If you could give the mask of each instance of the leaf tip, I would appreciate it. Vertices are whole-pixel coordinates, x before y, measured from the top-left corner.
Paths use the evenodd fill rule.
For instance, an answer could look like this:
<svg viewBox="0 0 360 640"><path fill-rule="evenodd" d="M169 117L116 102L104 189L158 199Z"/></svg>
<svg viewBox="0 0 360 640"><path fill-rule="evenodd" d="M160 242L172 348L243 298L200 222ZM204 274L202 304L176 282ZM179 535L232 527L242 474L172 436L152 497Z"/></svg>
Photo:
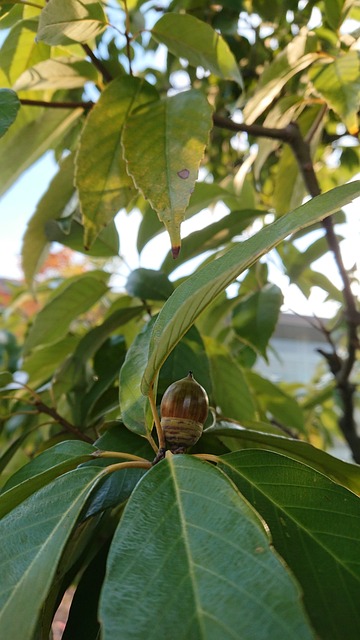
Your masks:
<svg viewBox="0 0 360 640"><path fill-rule="evenodd" d="M173 258L176 259L178 256L180 252L181 247L180 245L179 245L172 246L172 250L171 248Z"/></svg>

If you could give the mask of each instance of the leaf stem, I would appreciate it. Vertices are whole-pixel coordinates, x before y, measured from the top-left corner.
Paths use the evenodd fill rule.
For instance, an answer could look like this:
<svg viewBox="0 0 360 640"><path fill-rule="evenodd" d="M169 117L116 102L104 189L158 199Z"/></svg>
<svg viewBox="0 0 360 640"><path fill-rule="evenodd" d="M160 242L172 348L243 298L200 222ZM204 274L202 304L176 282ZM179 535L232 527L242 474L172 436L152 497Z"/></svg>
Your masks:
<svg viewBox="0 0 360 640"><path fill-rule="evenodd" d="M156 406L156 402L154 396L154 388L152 384L149 393L149 400L157 433L159 445L159 449L165 449L166 447L165 439L163 431L161 426L159 417Z"/></svg>
<svg viewBox="0 0 360 640"><path fill-rule="evenodd" d="M135 461L148 462L145 458L132 454L122 452L102 450L96 450L91 454L93 458L118 458L127 460L131 461Z"/></svg>
<svg viewBox="0 0 360 640"><path fill-rule="evenodd" d="M104 472L105 474L112 473L116 471L128 468L140 468L149 469L153 466L149 461L143 460L145 461L129 461L118 463L113 464L105 467Z"/></svg>
<svg viewBox="0 0 360 640"><path fill-rule="evenodd" d="M218 456L211 454L206 454L208 453L200 454L202 453L198 454L189 454L192 455L194 457L213 463L217 464L220 462L220 458Z"/></svg>

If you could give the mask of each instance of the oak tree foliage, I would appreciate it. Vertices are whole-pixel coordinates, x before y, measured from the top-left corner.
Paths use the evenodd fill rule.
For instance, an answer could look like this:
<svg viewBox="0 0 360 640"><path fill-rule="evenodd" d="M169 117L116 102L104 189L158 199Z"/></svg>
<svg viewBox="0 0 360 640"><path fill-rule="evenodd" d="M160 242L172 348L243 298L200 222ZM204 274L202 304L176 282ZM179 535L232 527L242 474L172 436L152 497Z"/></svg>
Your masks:
<svg viewBox="0 0 360 640"><path fill-rule="evenodd" d="M25 282L3 282L0 345L1 434L0 551L0 636L22 640L47 640L62 597L71 585L75 592L62 638L160 640L292 639L356 640L360 624L360 426L358 422L359 344L358 271L347 263L342 236L352 213L345 207L360 195L358 128L359 93L359 2L344 0L173 0L158 2L151 0L0 0L0 192L2 196L45 153L57 167L24 231L21 259ZM268 360L283 300L270 268L273 263L306 298L316 286L335 309L331 320L309 319L325 340L322 363L308 384L269 380L255 365ZM200 441L185 453L166 452L158 408L166 388L191 370L209 395L210 409ZM115 274L126 271L121 258L134 215L142 219L136 232L139 257L160 239L164 258L128 271L124 283ZM326 452L334 438L345 442L354 462L345 462ZM339 278L335 279L316 265L327 256ZM185 235L183 225L201 213L205 221ZM120 226L118 212L128 212Z"/></svg>

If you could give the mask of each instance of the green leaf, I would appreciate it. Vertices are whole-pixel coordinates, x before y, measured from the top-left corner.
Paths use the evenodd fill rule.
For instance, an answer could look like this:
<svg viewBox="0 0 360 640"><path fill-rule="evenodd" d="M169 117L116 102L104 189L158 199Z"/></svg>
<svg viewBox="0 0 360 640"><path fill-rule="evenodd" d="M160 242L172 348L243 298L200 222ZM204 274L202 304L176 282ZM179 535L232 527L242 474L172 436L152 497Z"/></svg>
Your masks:
<svg viewBox="0 0 360 640"><path fill-rule="evenodd" d="M176 289L162 309L154 326L150 344L148 363L142 381L142 392L146 394L164 361L174 347L200 314L214 299L222 291L241 273L290 234L317 222L334 212L359 195L360 189L360 182L358 181L340 187L315 198L264 228L246 241L238 245L216 260L205 266L190 277Z"/></svg>
<svg viewBox="0 0 360 640"><path fill-rule="evenodd" d="M87 311L92 306L105 294L108 289L107 284L101 279L87 274L80 277L65 287L62 292L49 301L44 308L38 313L26 339L24 346L24 356L37 346L55 343L66 335L70 324L77 316ZM104 274L105 279L108 274Z"/></svg>
<svg viewBox="0 0 360 640"><path fill-rule="evenodd" d="M165 45L175 56L187 59L192 66L201 66L222 78L233 80L243 87L243 83L238 64L226 41L208 24L188 14L166 13L155 25L152 30L152 35L156 41Z"/></svg>
<svg viewBox="0 0 360 640"><path fill-rule="evenodd" d="M122 76L109 83L102 93L98 101L88 115L81 135L79 148L76 160L75 183L78 189L81 208L85 230L85 244L88 248L93 242L101 229L109 223L120 209L128 204L135 192L132 180L127 173L125 162L122 157L121 142L121 137L124 124L131 110L142 104L156 99L158 94L155 88L145 81L139 78Z"/></svg>
<svg viewBox="0 0 360 640"><path fill-rule="evenodd" d="M136 485L145 472L145 470L140 468L129 468L123 469L119 472L109 474L93 493L82 518L87 518L94 515L103 510L120 505L126 501L131 494ZM122 423L117 422L106 431L94 444L98 449L102 450L126 453L143 457L150 461L154 458L154 452L146 439L139 436L129 430ZM89 465L107 466L111 464L120 462L119 458L97 458L93 461L85 464Z"/></svg>
<svg viewBox="0 0 360 640"><path fill-rule="evenodd" d="M97 82L98 74L92 64L80 58L72 57L62 57L60 58L54 58L42 61L22 73L13 86L15 91L32 90L59 89L65 88L70 89L81 87L88 81Z"/></svg>
<svg viewBox="0 0 360 640"><path fill-rule="evenodd" d="M171 254L169 251L160 268L169 274L180 265L190 259L207 251L217 249L226 244L242 231L253 221L254 217L259 216L259 211L237 210L230 213L217 222L213 223L198 231L193 232L183 240L181 253L175 263Z"/></svg>
<svg viewBox="0 0 360 640"><path fill-rule="evenodd" d="M252 371L247 371L246 378L253 395L255 397L259 407L261 408L265 415L271 414L273 418L286 428L294 428L300 432L304 432L304 416L301 408L294 398L287 394L278 386L274 384L269 380Z"/></svg>
<svg viewBox="0 0 360 640"><path fill-rule="evenodd" d="M269 540L259 519L224 476L210 465L185 455L170 456L146 473L132 493L116 532L109 552L107 571L100 602L100 616L104 640L117 637L179 640L184 638L213 640L222 639L264 640L270 638L285 638L308 639L313 637L301 608L299 590L283 565L272 551ZM152 576L147 581L143 576Z"/></svg>
<svg viewBox="0 0 360 640"><path fill-rule="evenodd" d="M99 35L105 28L107 24L106 16L100 3L93 0L50 0L41 12L37 39L42 41L50 45L67 44L72 41L84 43Z"/></svg>
<svg viewBox="0 0 360 640"><path fill-rule="evenodd" d="M340 55L334 60L328 64L315 65L311 70L310 75L315 88L324 98L331 109L333 109L344 122L348 130L354 136L359 132L358 114L360 95L360 53L354 50Z"/></svg>
<svg viewBox="0 0 360 640"><path fill-rule="evenodd" d="M160 300L165 300L170 296L174 289L166 274L161 271L151 270L153 269L138 268L131 272L126 283L126 290L130 295L141 299Z"/></svg>
<svg viewBox="0 0 360 640"><path fill-rule="evenodd" d="M266 352L269 341L275 329L283 299L282 291L275 285L268 284L259 290L243 299L233 310L233 326L238 336L246 342L254 346L255 350L260 352L265 359L266 357Z"/></svg>
<svg viewBox="0 0 360 640"><path fill-rule="evenodd" d="M225 349L217 345L213 347L211 342L207 343L210 358L211 372L214 400L215 406L219 406L223 415L240 421L245 420L252 420L256 417L255 406L251 392L245 376L242 369L232 357L226 353Z"/></svg>
<svg viewBox="0 0 360 640"><path fill-rule="evenodd" d="M48 221L60 217L74 193L73 181L74 167L74 156L71 154L64 159L58 172L50 183L48 189L39 202L35 212L28 223L23 239L22 252L22 266L27 284L31 288L33 279L36 273L39 269L46 255L46 251L49 245L49 241L45 232L45 226Z"/></svg>
<svg viewBox="0 0 360 640"><path fill-rule="evenodd" d="M64 339L60 340L56 343L35 349L24 358L21 369L27 373L28 377L28 384L35 389L45 382L53 377L54 372L69 354L73 353L79 341L79 336L67 335Z"/></svg>
<svg viewBox="0 0 360 640"><path fill-rule="evenodd" d="M360 522L360 501L358 497L307 466L285 457L268 451L245 451L223 455L221 467L231 478L247 499L253 504L269 526L275 548L280 553L299 581L303 589L305 606L315 628L321 638L357 640L360 621L360 613L358 605L360 594L359 538Z"/></svg>
<svg viewBox="0 0 360 640"><path fill-rule="evenodd" d="M112 333L141 314L143 310L142 306L132 307L121 308L115 311L108 316L101 325L95 327L87 332L78 343L71 356L66 360L61 368L56 372L53 384L53 391L56 397L58 397L73 387L76 387L86 367L88 361L92 358L108 337Z"/></svg>
<svg viewBox="0 0 360 640"><path fill-rule="evenodd" d="M153 421L148 400L142 395L140 387L142 376L146 366L151 333L155 319L154 317L142 330L136 337L129 349L124 363L120 371L119 384L119 400L122 420L129 429L142 436L147 436L153 425Z"/></svg>
<svg viewBox="0 0 360 640"><path fill-rule="evenodd" d="M36 43L35 37L38 24L36 19L18 20L11 29L0 50L0 70L4 71L10 86L14 84L20 75L29 67L31 67L41 61L50 57L50 47L42 43Z"/></svg>
<svg viewBox="0 0 360 640"><path fill-rule="evenodd" d="M1 491L0 500L0 518L13 509L31 495L57 477L69 471L89 459L89 457L94 451L92 445L79 441L74 440L59 443L40 454L35 458L12 475Z"/></svg>
<svg viewBox="0 0 360 640"><path fill-rule="evenodd" d="M0 172L1 178L0 195L3 195L7 190L18 178L22 173L39 159L46 151L54 146L67 132L74 124L83 113L83 109L78 108L74 109L45 109L43 114L34 121L28 123L13 136L6 136L0 143Z"/></svg>
<svg viewBox="0 0 360 640"><path fill-rule="evenodd" d="M345 462L317 448L306 442L288 437L284 435L261 432L255 422L253 428L246 428L228 421L222 420L205 430L207 434L217 436L233 451L245 448L267 449L286 456L308 465L360 496L360 477L358 465Z"/></svg>
<svg viewBox="0 0 360 640"><path fill-rule="evenodd" d="M21 640L31 640L41 608L46 598L56 571L62 552L85 502L102 474L97 467L73 470L41 489L3 518L0 522L1 550L0 555L1 589L0 602L0 633L3 638L21 638Z"/></svg>
<svg viewBox="0 0 360 640"><path fill-rule="evenodd" d="M192 193L190 199L189 205L186 210L185 215L187 219L210 205L222 200L231 208L236 209L241 209L241 201L233 194L214 183L196 182ZM140 225L137 238L137 247L139 254L146 244L154 237L163 231L163 226L159 220L154 214L153 210L149 205L143 212L143 219Z"/></svg>
<svg viewBox="0 0 360 640"><path fill-rule="evenodd" d="M251 124L273 103L274 99L291 78L298 73L308 67L314 62L319 59L319 53L315 52L308 52L307 41L307 32L306 35L301 34L293 39L275 58L273 62L262 72L259 81L256 85L257 88L253 96L248 100L243 112L246 123Z"/></svg>
<svg viewBox="0 0 360 640"><path fill-rule="evenodd" d="M4 135L15 120L20 106L20 102L15 92L9 89L3 88L5 89L0 89L0 138Z"/></svg>
<svg viewBox="0 0 360 640"><path fill-rule="evenodd" d="M124 151L128 170L138 188L156 212L170 234L174 258L180 251L180 226L193 189L212 125L211 108L205 96L197 91L191 90L148 104L132 113L125 124L123 139Z"/></svg>
<svg viewBox="0 0 360 640"><path fill-rule="evenodd" d="M106 227L101 230L94 243L87 251L84 246L84 227L76 218L72 216L70 229L64 229L68 219L48 220L45 224L45 233L49 242L59 242L75 251L81 252L88 256L97 257L112 257L119 255L119 235L114 221L111 221Z"/></svg>

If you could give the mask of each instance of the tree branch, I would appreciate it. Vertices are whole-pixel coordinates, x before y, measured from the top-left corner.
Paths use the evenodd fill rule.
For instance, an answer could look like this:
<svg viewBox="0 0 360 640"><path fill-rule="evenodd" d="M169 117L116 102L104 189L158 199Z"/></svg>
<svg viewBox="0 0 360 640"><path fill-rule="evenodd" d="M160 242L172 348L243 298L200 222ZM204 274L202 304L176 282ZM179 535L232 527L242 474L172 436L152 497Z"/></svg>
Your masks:
<svg viewBox="0 0 360 640"><path fill-rule="evenodd" d="M65 430L71 433L80 439L93 444L93 440L86 435L60 415L59 415L55 409L45 404L40 400L35 400L34 405L40 413L43 413L52 417L54 421L61 425Z"/></svg>
<svg viewBox="0 0 360 640"><path fill-rule="evenodd" d="M331 217L327 217L322 222L329 248L332 253L343 284L343 295L345 306L345 317L347 324L347 357L341 358L334 347L333 357L337 363L337 370L332 370L343 405L343 415L339 421L340 428L351 449L355 461L360 463L360 437L357 433L354 415L354 386L349 380L356 358L356 351L359 347L357 328L360 324L360 314L357 309L348 273L345 268ZM245 132L256 137L265 137L282 141L290 145L296 159L308 192L313 197L320 195L321 191L313 165L309 143L302 135L297 123L293 122L281 129L269 128L254 124L235 123L228 118L214 114L213 119L215 125L235 132ZM331 362L327 357L329 367Z"/></svg>
<svg viewBox="0 0 360 640"><path fill-rule="evenodd" d="M23 105L44 107L47 108L52 108L69 109L82 108L85 110L91 109L94 105L93 101L81 102L72 102L68 101L62 102L55 101L51 102L40 100L36 100L30 99L20 98L20 103Z"/></svg>
<svg viewBox="0 0 360 640"><path fill-rule="evenodd" d="M111 74L101 60L97 58L97 57L92 50L87 44L82 44L83 49L87 55L91 60L93 64L98 70L101 74L105 82L109 82L113 79Z"/></svg>

